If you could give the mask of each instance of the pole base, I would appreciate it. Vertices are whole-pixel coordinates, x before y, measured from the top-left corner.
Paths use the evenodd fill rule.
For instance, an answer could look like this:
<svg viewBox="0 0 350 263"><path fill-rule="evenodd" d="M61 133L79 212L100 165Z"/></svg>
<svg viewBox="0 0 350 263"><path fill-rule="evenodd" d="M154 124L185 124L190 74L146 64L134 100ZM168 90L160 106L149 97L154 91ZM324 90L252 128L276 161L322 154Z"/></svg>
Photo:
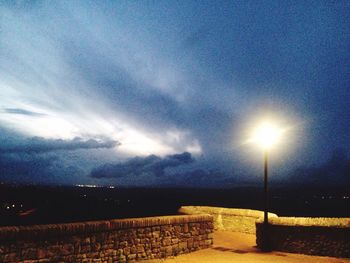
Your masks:
<svg viewBox="0 0 350 263"><path fill-rule="evenodd" d="M272 251L270 236L270 228L268 223L264 223L262 226L261 238L261 242L260 246L261 250L265 252L269 252Z"/></svg>

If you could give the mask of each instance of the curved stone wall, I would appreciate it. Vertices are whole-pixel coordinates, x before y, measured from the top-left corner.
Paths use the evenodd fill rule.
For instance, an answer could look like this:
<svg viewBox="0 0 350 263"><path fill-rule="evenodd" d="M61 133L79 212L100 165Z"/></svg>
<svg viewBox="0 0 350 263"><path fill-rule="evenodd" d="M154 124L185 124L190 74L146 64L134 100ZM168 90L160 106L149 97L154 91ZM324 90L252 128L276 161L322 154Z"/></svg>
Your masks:
<svg viewBox="0 0 350 263"><path fill-rule="evenodd" d="M350 218L308 218L279 217L269 219L268 233L268 237L270 248L274 250L296 253L315 255L338 257L350 257ZM256 233L258 247L262 248L263 236L263 226L262 219L256 223L257 230Z"/></svg>
<svg viewBox="0 0 350 263"><path fill-rule="evenodd" d="M263 218L264 213L262 211L245 209L224 208L220 207L196 206L184 206L179 209L179 213L186 214L208 214L214 216L214 230L222 230L238 232L254 234L256 233L256 228L255 224L258 218ZM277 217L277 215L272 213L268 213L270 218Z"/></svg>
<svg viewBox="0 0 350 263"><path fill-rule="evenodd" d="M130 262L142 259L162 258L209 247L213 245L213 217L209 215L190 215L188 216L171 216L128 219L62 224L23 226L0 227L0 262L29 262L33 263L56 262Z"/></svg>

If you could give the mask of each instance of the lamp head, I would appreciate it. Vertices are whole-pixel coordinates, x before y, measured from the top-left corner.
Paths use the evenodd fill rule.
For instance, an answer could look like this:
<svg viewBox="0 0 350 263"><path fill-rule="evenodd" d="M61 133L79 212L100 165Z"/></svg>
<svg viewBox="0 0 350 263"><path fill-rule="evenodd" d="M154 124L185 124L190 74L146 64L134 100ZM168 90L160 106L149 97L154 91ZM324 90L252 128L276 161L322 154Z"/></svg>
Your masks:
<svg viewBox="0 0 350 263"><path fill-rule="evenodd" d="M254 129L251 141L255 143L261 147L265 150L269 150L270 149L280 141L283 130L273 123L268 121L263 121L265 122L262 122Z"/></svg>

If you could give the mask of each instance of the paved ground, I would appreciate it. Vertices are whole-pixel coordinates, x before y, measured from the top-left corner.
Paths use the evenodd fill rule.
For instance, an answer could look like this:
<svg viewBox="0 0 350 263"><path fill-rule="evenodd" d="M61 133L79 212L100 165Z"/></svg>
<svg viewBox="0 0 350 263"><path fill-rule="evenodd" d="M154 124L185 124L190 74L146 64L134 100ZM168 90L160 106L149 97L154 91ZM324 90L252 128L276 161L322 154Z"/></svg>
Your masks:
<svg viewBox="0 0 350 263"><path fill-rule="evenodd" d="M146 263L157 263L161 262L168 263L206 263L243 262L262 263L267 262L296 263L304 262L329 263L350 263L350 259L346 259L326 257L312 256L280 252L276 252L264 253L255 248L255 235L223 231L218 231L214 233L214 245L212 248L198 251L192 253L181 255L171 258L159 260L153 260L143 261Z"/></svg>

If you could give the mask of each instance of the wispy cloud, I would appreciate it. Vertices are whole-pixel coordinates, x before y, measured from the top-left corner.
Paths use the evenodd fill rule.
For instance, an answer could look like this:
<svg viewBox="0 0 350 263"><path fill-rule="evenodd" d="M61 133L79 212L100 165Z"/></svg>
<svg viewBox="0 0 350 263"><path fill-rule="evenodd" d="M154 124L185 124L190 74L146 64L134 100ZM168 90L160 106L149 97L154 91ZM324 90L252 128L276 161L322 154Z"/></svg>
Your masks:
<svg viewBox="0 0 350 263"><path fill-rule="evenodd" d="M71 140L53 139L47 139L39 137L34 137L15 144L0 145L0 154L15 153L22 153L20 152L29 153L36 153L34 154L43 153L57 151L69 151L82 149L86 149L113 148L121 144L117 141L111 140L98 141L94 139L84 140L78 137Z"/></svg>
<svg viewBox="0 0 350 263"><path fill-rule="evenodd" d="M47 114L35 112L27 110L16 108L6 108L5 107L4 112L10 114L15 114L31 116L44 116Z"/></svg>
<svg viewBox="0 0 350 263"><path fill-rule="evenodd" d="M200 143L189 127L180 127L170 116L178 117L183 116L180 99L186 97L187 87L185 74L177 65L167 61L167 57L160 53L156 47L151 47L151 38L143 33L139 35L131 33L121 22L129 19L122 14L120 22L105 14L106 10L97 5L90 14L92 6L84 2L70 3L55 2L49 5L45 4L28 6L19 4L0 7L4 18L1 42L5 54L0 65L0 73L3 77L0 81L3 93L0 99L0 105L5 109L4 114L0 114L0 124L10 127L30 136L49 138L71 139L77 136L84 138L100 136L110 137L124 143L119 148L126 156L155 154L164 155L195 148L197 152L201 150ZM175 142L167 134L175 132L181 134L181 139ZM35 119L25 117L41 117Z"/></svg>

